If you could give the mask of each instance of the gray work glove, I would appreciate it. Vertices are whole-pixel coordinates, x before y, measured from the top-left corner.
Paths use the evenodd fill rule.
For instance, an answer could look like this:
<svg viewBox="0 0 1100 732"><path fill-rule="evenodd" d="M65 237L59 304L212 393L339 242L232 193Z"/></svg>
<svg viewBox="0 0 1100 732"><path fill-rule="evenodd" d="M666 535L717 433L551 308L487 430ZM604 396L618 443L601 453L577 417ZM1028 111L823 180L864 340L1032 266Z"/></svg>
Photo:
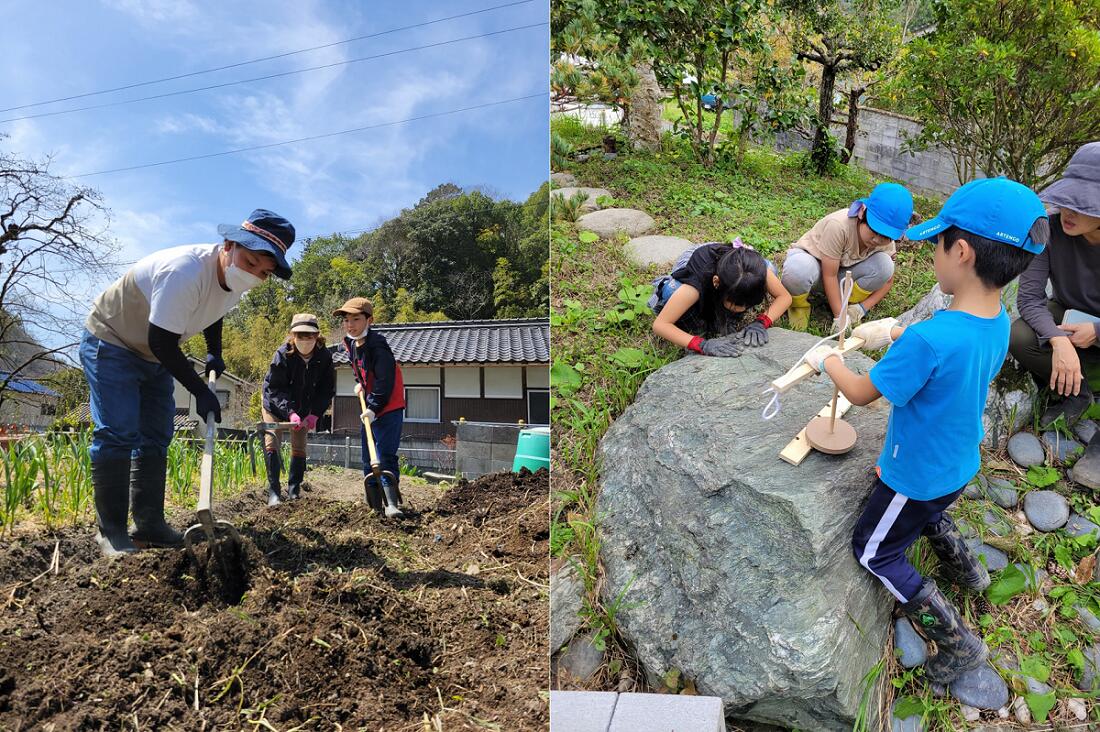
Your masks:
<svg viewBox="0 0 1100 732"><path fill-rule="evenodd" d="M746 346L757 347L762 346L768 342L768 333L764 323L759 320L755 320L746 326L743 332L743 340Z"/></svg>
<svg viewBox="0 0 1100 732"><path fill-rule="evenodd" d="M741 343L731 338L724 338L720 339L710 339L704 340L701 346L703 354L708 356L723 357L738 357L741 353L743 347Z"/></svg>

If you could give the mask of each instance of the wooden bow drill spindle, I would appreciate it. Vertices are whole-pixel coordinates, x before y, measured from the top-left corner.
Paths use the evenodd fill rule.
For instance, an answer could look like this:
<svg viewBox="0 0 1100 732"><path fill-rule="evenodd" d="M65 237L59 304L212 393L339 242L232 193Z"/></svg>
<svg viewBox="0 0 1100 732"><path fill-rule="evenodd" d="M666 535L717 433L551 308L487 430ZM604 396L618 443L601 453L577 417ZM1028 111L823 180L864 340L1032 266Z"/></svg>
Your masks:
<svg viewBox="0 0 1100 732"><path fill-rule="evenodd" d="M834 392L830 405L829 417L817 416L806 427L806 439L810 446L819 451L828 454L843 454L853 449L857 439L855 429L845 421L837 418L837 407L840 396L839 387L834 387ZM842 288L843 299L840 316L841 320L838 347L843 352L845 343L845 334L848 324L847 309L852 288L852 275L850 269L845 275Z"/></svg>

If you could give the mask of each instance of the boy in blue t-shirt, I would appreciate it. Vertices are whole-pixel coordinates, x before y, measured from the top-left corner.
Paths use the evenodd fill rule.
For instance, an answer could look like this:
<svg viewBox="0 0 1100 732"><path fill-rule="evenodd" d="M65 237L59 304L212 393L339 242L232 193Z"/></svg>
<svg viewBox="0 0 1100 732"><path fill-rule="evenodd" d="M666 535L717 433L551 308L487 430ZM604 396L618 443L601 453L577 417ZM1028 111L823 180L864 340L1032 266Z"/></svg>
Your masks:
<svg viewBox="0 0 1100 732"><path fill-rule="evenodd" d="M988 572L968 548L946 511L980 467L979 445L984 434L982 416L990 384L1005 361L1011 323L1000 301L1000 289L1024 270L1034 255L1042 251L1049 237L1046 213L1036 194L1021 184L1002 178L976 180L958 189L946 202L936 218L907 230L909 240L936 239L934 270L942 291L954 295L951 307L903 330L892 317L856 327L852 335L864 338L867 350L893 346L867 375L849 371L836 347L818 346L805 357L818 372L825 370L848 400L862 406L883 395L892 405L885 441L876 469L878 479L853 533L855 557L902 603L902 610L929 639L936 641L938 652L924 664L930 679L945 686L965 671L985 664L989 652L983 640L968 629L954 605L943 596L933 578L921 578L904 553L923 534L928 537L945 573L958 584L982 592L989 584Z"/></svg>

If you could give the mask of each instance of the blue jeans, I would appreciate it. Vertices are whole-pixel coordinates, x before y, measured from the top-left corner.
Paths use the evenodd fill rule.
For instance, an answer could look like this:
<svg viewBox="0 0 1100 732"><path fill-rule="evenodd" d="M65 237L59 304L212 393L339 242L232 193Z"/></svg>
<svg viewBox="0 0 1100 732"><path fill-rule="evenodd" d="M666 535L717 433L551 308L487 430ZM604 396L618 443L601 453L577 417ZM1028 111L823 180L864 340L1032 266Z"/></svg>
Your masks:
<svg viewBox="0 0 1100 732"><path fill-rule="evenodd" d="M371 424L372 432L382 471L391 471L399 485L400 475L398 453L403 425L404 409L398 409L380 416ZM371 472L371 468L365 428L361 427L361 444L363 463L363 473L368 476Z"/></svg>
<svg viewBox="0 0 1100 732"><path fill-rule="evenodd" d="M80 343L79 355L90 389L90 411L95 426L90 454L93 462L133 457L135 453L165 455L172 437L175 406L173 377L161 364L147 361L128 349L102 341L85 330Z"/></svg>

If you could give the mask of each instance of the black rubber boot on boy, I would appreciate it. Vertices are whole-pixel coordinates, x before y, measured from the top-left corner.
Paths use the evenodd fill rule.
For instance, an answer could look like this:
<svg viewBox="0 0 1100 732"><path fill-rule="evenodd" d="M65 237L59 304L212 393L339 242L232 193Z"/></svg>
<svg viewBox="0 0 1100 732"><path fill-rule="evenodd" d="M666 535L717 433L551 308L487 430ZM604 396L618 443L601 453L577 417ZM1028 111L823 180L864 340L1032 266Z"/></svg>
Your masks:
<svg viewBox="0 0 1100 732"><path fill-rule="evenodd" d="M292 456L290 462L288 474L288 498L292 500L296 500L300 498L301 487L303 482L307 459L303 456Z"/></svg>
<svg viewBox="0 0 1100 732"><path fill-rule="evenodd" d="M130 499L134 520L134 530L130 535L131 540L139 547L149 547L170 548L182 547L184 543L183 534L177 531L164 520L164 507L167 460L166 455L143 455L132 460L130 475Z"/></svg>
<svg viewBox="0 0 1100 732"><path fill-rule="evenodd" d="M987 570L973 551L968 546L952 519L945 513L937 522L926 526L922 533L927 537L932 548L940 561L940 568L945 577L956 584L974 591L981 592L990 586L990 578Z"/></svg>
<svg viewBox="0 0 1100 732"><path fill-rule="evenodd" d="M127 533L127 522L129 507L130 457L125 458L92 462L92 476L97 526L96 542L105 556L113 557L138 551Z"/></svg>
<svg viewBox="0 0 1100 732"><path fill-rule="evenodd" d="M920 590L916 596L901 606L902 610L910 619L919 632L936 643L937 652L928 659L924 665L926 675L935 683L946 686L964 672L978 667L987 662L989 655L989 650L984 641L967 627L955 606L943 596L934 580L925 578Z"/></svg>
<svg viewBox="0 0 1100 732"><path fill-rule="evenodd" d="M265 452L265 462L268 478L268 487L267 504L269 507L278 505L282 502L281 497L280 475L281 467L281 455L277 452Z"/></svg>

